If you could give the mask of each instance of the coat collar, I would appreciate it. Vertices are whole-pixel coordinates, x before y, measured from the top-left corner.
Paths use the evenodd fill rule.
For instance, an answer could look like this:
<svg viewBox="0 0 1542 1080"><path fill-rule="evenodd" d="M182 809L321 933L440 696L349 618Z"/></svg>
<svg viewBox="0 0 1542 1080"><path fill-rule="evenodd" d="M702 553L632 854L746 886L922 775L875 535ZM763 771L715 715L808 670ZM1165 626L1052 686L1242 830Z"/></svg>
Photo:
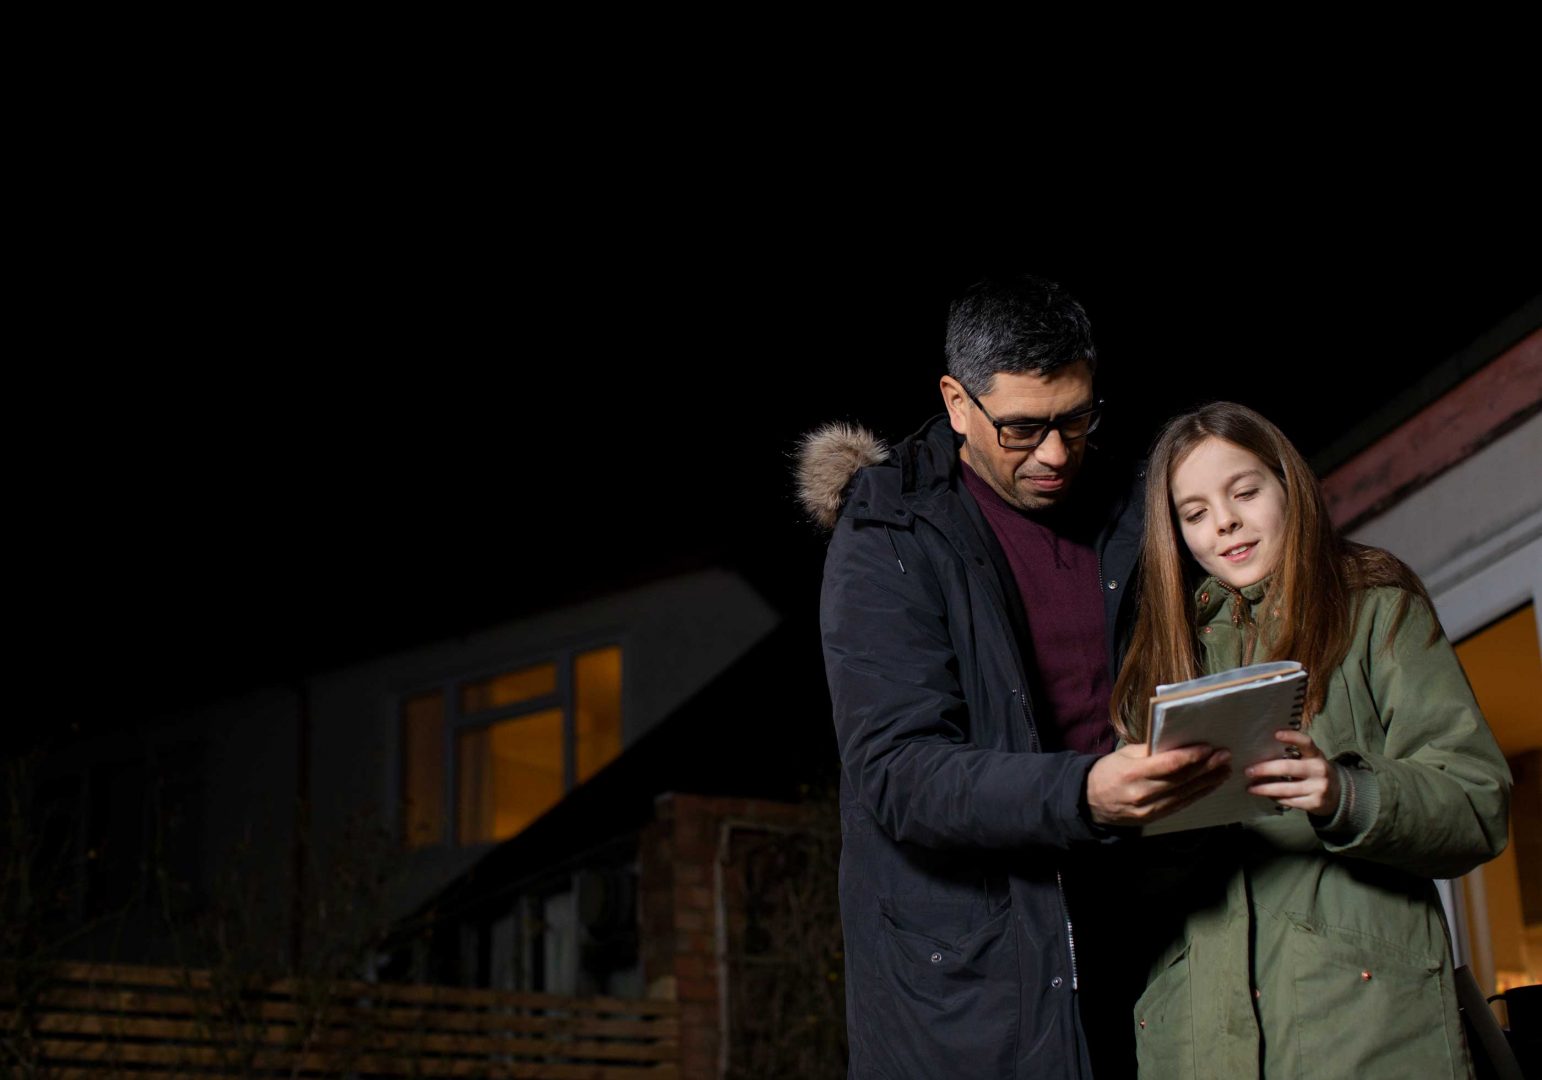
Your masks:
<svg viewBox="0 0 1542 1080"><path fill-rule="evenodd" d="M946 414L938 414L926 422L918 431L892 448L863 428L848 424L829 424L802 438L798 452L797 474L800 500L813 520L827 530L841 517L908 528L916 510L931 506L959 488L961 437L953 429ZM1095 457L1088 457L1072 496L1082 512L1094 513L1106 525L1119 518L1122 501L1129 497L1128 479ZM1109 537L1099 535L1099 547Z"/></svg>
<svg viewBox="0 0 1542 1080"><path fill-rule="evenodd" d="M1205 578L1195 590L1193 596L1197 625L1205 625L1215 620L1221 613L1223 608L1237 595L1241 596L1249 608L1255 606L1267 595L1270 579L1265 579L1238 590L1232 588L1213 575Z"/></svg>

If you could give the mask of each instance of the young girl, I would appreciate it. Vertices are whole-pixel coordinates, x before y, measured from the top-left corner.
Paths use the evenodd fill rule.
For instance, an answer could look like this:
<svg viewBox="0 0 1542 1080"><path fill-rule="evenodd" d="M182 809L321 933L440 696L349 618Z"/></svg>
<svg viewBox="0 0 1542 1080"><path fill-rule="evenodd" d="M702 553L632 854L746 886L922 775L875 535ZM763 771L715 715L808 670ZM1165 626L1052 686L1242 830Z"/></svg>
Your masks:
<svg viewBox="0 0 1542 1080"><path fill-rule="evenodd" d="M1132 643L1113 695L1114 724L1130 743L1144 741L1147 703L1154 686L1267 659L1297 659L1309 673L1302 732L1277 731L1282 756L1247 768L1251 792L1274 801L1280 813L1263 822L1172 838L1193 860L1164 923L1161 905L1145 905L1135 914L1167 939L1134 1014L1141 1077L1464 1077L1472 1075L1455 997L1447 932L1432 878L1456 877L1498 854L1505 842L1510 775L1417 577L1392 555L1345 541L1334 532L1315 477L1277 427L1244 406L1218 402L1170 422L1156 442L1150 463L1140 608Z"/></svg>

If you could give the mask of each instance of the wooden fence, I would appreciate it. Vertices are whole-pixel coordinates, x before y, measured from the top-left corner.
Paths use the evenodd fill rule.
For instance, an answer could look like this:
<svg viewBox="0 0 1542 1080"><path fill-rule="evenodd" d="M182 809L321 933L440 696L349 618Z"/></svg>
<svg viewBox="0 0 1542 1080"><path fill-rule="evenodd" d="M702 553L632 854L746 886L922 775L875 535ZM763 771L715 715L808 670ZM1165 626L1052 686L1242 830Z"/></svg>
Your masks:
<svg viewBox="0 0 1542 1080"><path fill-rule="evenodd" d="M534 1080L676 1080L679 1074L678 1007L674 1001L588 998L430 986L288 980L262 985L222 986L211 972L122 965L62 964L29 985L11 973L0 980L0 1074L54 1080L250 1077L477 1077Z"/></svg>

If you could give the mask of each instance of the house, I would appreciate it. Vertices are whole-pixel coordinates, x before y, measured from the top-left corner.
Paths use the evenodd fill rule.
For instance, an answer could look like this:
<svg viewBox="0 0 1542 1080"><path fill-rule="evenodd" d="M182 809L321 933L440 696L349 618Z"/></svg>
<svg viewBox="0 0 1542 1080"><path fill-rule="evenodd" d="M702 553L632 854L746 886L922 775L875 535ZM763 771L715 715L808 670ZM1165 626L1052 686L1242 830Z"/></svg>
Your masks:
<svg viewBox="0 0 1542 1080"><path fill-rule="evenodd" d="M1422 577L1514 776L1510 844L1500 858L1443 887L1459 963L1469 963L1488 993L1542 981L1542 711L1542 662L1537 648L1542 615L1542 324L1541 297L1456 356L1329 451L1323 484L1335 522L1355 540L1387 548L1401 557Z"/></svg>
<svg viewBox="0 0 1542 1080"><path fill-rule="evenodd" d="M681 1004L682 1076L714 1076L753 1057L766 1074L815 1075L844 1060L842 974L836 880L838 825L834 809L834 743L816 633L783 623L617 759L525 830L492 850L396 926L377 974L385 978L585 995L671 997ZM786 1011L813 1018L796 1031L766 1022L780 999Z"/></svg>
<svg viewBox="0 0 1542 1080"><path fill-rule="evenodd" d="M144 962L211 961L194 927L212 912L226 919L246 965L282 971L400 919L646 741L652 731L775 631L780 615L746 583L726 570L701 569L284 685L265 687L164 718L145 730L78 741L37 779L50 806L48 846L66 853L69 905L59 918L73 927L67 953L84 958ZM639 989L618 976L607 986L617 994Z"/></svg>

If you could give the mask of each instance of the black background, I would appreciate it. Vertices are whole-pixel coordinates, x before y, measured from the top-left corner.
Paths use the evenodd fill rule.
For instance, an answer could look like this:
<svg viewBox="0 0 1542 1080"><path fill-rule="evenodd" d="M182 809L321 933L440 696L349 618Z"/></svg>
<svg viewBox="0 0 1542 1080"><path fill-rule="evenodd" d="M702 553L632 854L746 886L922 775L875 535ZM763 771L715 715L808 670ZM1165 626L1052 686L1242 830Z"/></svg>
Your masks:
<svg viewBox="0 0 1542 1080"><path fill-rule="evenodd" d="M1065 283L1090 312L1101 355L1107 450L1139 452L1164 417L1203 399L1243 400L1273 418L1312 456L1541 291L1535 198L1503 168L1459 183L1416 175L1405 163L1351 179L1305 168L1290 178L1239 167L1141 178L1105 166L1098 181L1047 185L978 157L923 181L899 163L832 161L829 143L790 149L785 134L720 155L711 144L531 133L513 119L440 131L421 116L403 130L336 106L287 130L254 105L215 136L182 123L133 135L126 116L105 116L95 173L37 175L62 187L29 292L49 329L33 363L38 389L13 399L17 423L37 425L18 450L24 581L40 591L28 635L72 691L112 703L91 713L113 724L465 632L677 569L717 562L740 570L790 617L808 618L817 597L822 541L793 503L789 457L799 434L828 419L855 419L898 439L935 412L947 298L985 271L1027 269Z"/></svg>

